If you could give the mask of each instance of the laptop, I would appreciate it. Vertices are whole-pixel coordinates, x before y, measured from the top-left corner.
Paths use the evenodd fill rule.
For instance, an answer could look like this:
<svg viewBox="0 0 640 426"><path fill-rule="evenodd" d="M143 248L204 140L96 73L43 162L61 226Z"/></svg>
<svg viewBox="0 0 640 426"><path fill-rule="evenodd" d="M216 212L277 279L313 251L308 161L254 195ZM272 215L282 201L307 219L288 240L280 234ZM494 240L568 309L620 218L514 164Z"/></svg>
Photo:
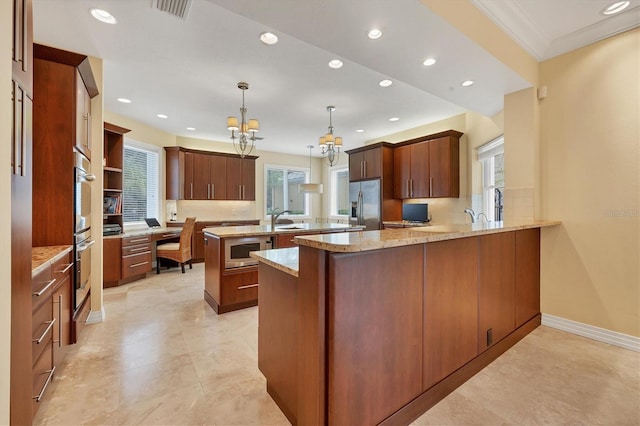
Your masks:
<svg viewBox="0 0 640 426"><path fill-rule="evenodd" d="M160 223L154 218L145 218L145 221L150 228L152 228L161 227Z"/></svg>

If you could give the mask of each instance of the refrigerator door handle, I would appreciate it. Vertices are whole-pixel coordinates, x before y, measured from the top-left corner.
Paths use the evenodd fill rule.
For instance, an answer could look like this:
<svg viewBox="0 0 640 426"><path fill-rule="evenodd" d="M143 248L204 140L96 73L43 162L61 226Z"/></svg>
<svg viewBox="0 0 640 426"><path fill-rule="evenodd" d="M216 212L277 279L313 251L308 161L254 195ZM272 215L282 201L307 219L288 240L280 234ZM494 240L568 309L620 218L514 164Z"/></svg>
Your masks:
<svg viewBox="0 0 640 426"><path fill-rule="evenodd" d="M363 194L361 190L360 190L358 194L358 225L364 225L363 208Z"/></svg>

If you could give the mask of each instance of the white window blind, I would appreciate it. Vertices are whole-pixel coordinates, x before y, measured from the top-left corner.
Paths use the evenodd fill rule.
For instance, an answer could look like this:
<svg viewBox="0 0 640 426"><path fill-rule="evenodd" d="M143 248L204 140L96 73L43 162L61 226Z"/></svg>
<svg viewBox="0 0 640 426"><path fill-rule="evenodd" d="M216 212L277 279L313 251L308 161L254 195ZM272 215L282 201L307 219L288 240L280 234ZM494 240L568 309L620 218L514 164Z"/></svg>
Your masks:
<svg viewBox="0 0 640 426"><path fill-rule="evenodd" d="M124 223L142 222L146 218L151 217L158 218L159 206L159 195L158 184L159 178L158 161L159 155L155 147L137 142L134 144L130 141L126 141L124 149L123 186L123 219Z"/></svg>

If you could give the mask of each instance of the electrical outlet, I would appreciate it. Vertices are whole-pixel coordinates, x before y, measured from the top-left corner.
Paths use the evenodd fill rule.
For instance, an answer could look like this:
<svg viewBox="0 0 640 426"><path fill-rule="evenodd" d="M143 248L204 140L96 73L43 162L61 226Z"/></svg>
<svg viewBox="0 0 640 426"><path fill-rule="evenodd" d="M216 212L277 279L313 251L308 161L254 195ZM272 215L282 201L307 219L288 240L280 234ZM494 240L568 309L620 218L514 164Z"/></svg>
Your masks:
<svg viewBox="0 0 640 426"><path fill-rule="evenodd" d="M491 346L493 342L492 329L493 328L491 328L487 330L487 334L486 338L487 346Z"/></svg>

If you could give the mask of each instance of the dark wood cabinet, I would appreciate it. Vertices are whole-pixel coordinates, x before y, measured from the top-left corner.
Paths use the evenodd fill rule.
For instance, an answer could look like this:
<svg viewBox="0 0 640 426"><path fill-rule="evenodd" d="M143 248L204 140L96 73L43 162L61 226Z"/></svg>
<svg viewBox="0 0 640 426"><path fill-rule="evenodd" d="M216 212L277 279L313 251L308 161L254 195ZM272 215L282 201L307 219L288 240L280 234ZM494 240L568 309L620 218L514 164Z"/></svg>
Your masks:
<svg viewBox="0 0 640 426"><path fill-rule="evenodd" d="M152 237L148 235L125 237L121 239L121 269L121 279L124 281L136 279L143 277L152 270L152 262L151 249Z"/></svg>
<svg viewBox="0 0 640 426"><path fill-rule="evenodd" d="M103 195L106 206L108 199L118 199L122 200L123 194L124 134L131 130L106 122L103 125L104 162L103 173ZM119 225L121 230L123 229L122 202L120 202L120 208L116 211L103 210L103 224L115 224Z"/></svg>
<svg viewBox="0 0 640 426"><path fill-rule="evenodd" d="M55 371L53 365L53 331L56 326L53 316L53 288L56 283L56 279L52 277L52 270L50 264L33 277L31 288L32 294L31 312L32 316L32 329L30 335L31 345L32 375L33 379L32 394L34 396L32 405L33 415L37 412L40 403Z"/></svg>
<svg viewBox="0 0 640 426"><path fill-rule="evenodd" d="M452 130L422 137L399 143L394 149L394 197L399 199L424 198L459 197L459 139L462 133Z"/></svg>
<svg viewBox="0 0 640 426"><path fill-rule="evenodd" d="M18 83L27 93L28 97L32 97L33 73L32 65L33 55L33 35L32 0L13 0L13 25L12 48L12 79Z"/></svg>
<svg viewBox="0 0 640 426"><path fill-rule="evenodd" d="M53 330L53 364L56 368L60 367L68 346L72 343L71 334L72 326L71 321L73 313L72 306L72 280L71 271L74 263L70 252L54 263L52 269L52 278L56 279L53 289L53 298L52 300L54 325Z"/></svg>
<svg viewBox="0 0 640 426"><path fill-rule="evenodd" d="M540 312L540 228L517 231L515 237L515 326L518 327L525 323Z"/></svg>
<svg viewBox="0 0 640 426"><path fill-rule="evenodd" d="M105 288L117 286L121 278L121 238L109 238L105 237L103 240L103 284Z"/></svg>
<svg viewBox="0 0 640 426"><path fill-rule="evenodd" d="M194 150L178 147L165 147L166 155L166 199L185 200L255 200L255 161L258 157L253 156L242 159L238 155Z"/></svg>
<svg viewBox="0 0 640 426"><path fill-rule="evenodd" d="M381 146L376 144L376 146L371 148L358 150L351 150L347 152L349 155L349 177L350 181L366 179L378 178L383 176L383 146Z"/></svg>
<svg viewBox="0 0 640 426"><path fill-rule="evenodd" d="M479 243L479 325L478 348L480 353L493 345L512 332L515 328L515 232L506 232L479 236Z"/></svg>
<svg viewBox="0 0 640 426"><path fill-rule="evenodd" d="M76 70L75 86L76 98L76 119L75 146L77 150L85 155L91 161L91 97L86 87L78 70Z"/></svg>

